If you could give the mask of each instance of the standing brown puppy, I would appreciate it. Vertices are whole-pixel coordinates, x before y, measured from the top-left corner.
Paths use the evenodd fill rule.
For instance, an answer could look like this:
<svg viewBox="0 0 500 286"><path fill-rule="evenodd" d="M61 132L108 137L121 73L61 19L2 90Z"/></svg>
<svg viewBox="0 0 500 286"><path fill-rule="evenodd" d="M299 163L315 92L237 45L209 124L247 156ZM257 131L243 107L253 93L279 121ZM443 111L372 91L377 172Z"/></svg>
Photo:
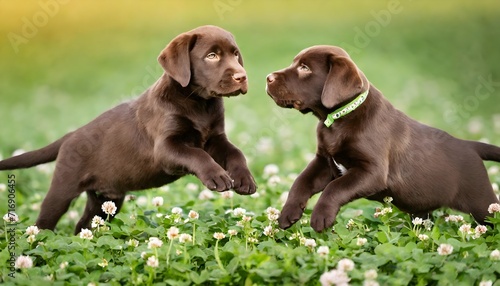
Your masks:
<svg viewBox="0 0 500 286"><path fill-rule="evenodd" d="M101 115L86 125L43 148L0 161L0 170L24 168L56 160L56 166L50 189L41 206L41 211L36 223L39 228L53 229L60 218L67 210L72 200L85 191L88 196L85 212L76 227L75 233L90 225L91 220L96 214L105 217L100 207L104 201L112 200L120 209L127 191L140 190L157 187L170 183L187 174L195 174L208 189L219 191L234 189L237 193L247 195L255 192L256 185L241 151L228 141L224 128L224 110L222 98L247 93L247 79L241 54L232 34L216 26L203 26L175 37L161 53L158 59L165 71L158 81L135 100L121 104Z"/></svg>
<svg viewBox="0 0 500 286"><path fill-rule="evenodd" d="M314 46L299 52L290 67L270 74L267 78L267 92L280 107L294 108L304 113L312 112L320 121L317 127L318 153L293 184L279 219L280 227L287 228L299 220L310 196L323 191L314 209L311 218L311 226L318 232L332 226L341 206L358 198L381 200L387 196L391 196L395 205L402 210L422 217L438 207L448 207L472 214L477 221L483 222L488 213L488 205L499 202L494 193L482 160L500 161L500 148L479 142L459 140L440 130L421 124L395 109L367 79L342 48L330 46Z"/></svg>

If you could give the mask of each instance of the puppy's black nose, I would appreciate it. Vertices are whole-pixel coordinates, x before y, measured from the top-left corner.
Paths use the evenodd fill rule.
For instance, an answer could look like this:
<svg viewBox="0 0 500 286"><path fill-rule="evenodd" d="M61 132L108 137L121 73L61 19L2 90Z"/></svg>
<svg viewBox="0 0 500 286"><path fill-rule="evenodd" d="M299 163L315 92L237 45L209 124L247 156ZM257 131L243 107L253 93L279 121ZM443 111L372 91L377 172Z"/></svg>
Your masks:
<svg viewBox="0 0 500 286"><path fill-rule="evenodd" d="M239 83L241 83L245 81L246 81L247 77L245 73L243 72L238 72L240 73L236 73L232 75L233 80L234 80Z"/></svg>
<svg viewBox="0 0 500 286"><path fill-rule="evenodd" d="M267 76L267 82L269 83L271 83L276 80L274 79L276 78L274 74L272 73Z"/></svg>

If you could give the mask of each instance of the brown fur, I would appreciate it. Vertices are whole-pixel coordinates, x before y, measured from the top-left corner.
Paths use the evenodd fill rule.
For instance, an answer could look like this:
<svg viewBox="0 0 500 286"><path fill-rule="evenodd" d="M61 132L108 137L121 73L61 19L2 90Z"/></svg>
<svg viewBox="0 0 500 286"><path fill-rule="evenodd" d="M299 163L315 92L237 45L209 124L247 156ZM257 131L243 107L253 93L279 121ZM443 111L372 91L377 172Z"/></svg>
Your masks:
<svg viewBox="0 0 500 286"><path fill-rule="evenodd" d="M223 96L232 96L247 92L247 81L242 58L232 35L223 29L213 26L203 26L175 37L161 53L158 59L165 72L157 82L136 99L119 105L101 115L89 123L44 148L0 161L0 170L25 168L57 159L55 171L50 189L41 206L41 211L36 223L39 228L53 229L60 218L67 210L71 201L85 191L88 199L84 214L76 226L75 233L90 225L91 219L96 215L104 216L101 206L104 201L112 200L120 209L127 191L140 190L157 187L170 183L187 174L195 174L210 190L223 191L233 189L240 194L251 194L255 192L256 185L241 151L228 141L224 129L224 117Z"/></svg>
<svg viewBox="0 0 500 286"><path fill-rule="evenodd" d="M422 124L412 119L393 107L375 87L370 83L343 49L331 46L314 46L299 52L290 67L270 74L267 79L267 92L282 107L295 108L304 113L312 112L320 121L317 127L318 153L293 184L279 219L280 227L287 228L299 220L309 198L318 192L322 193L312 213L311 226L317 231L321 231L333 225L337 214L342 205L359 198L381 200L387 196L391 196L395 205L402 210L421 217L440 207L448 207L472 214L477 221L483 222L488 213L488 206L499 201L494 193L482 160L500 161L500 148L479 142L460 140L442 131ZM329 129L323 123L329 113L346 104L368 88L370 92L364 103L351 113L336 120ZM342 175L337 164L342 165L347 171Z"/></svg>

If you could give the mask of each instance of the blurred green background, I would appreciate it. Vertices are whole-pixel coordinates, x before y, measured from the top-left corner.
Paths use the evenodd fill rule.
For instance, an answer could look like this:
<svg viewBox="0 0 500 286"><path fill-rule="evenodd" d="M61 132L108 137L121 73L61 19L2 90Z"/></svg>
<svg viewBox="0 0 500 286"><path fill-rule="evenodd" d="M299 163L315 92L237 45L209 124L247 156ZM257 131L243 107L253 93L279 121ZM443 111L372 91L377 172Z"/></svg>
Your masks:
<svg viewBox="0 0 500 286"><path fill-rule="evenodd" d="M278 108L265 93L265 77L270 72L288 66L299 51L311 45L324 44L343 46L373 84L397 107L419 121L445 130L458 137L473 139L485 138L500 146L500 1L495 1L310 1L259 1L237 0L193 1L78 1L74 0L0 1L0 154L5 158L18 148L28 150L44 146L68 132L88 122L104 111L123 101L139 95L161 75L162 71L155 58L167 43L178 34L200 25L211 24L220 26L234 33L241 50L250 82L249 92L243 96L226 100L227 131L230 138L248 156L252 170L259 176L264 164L275 163L286 172L299 172L315 151L315 117L305 116L296 111ZM44 183L39 189L47 189Z"/></svg>

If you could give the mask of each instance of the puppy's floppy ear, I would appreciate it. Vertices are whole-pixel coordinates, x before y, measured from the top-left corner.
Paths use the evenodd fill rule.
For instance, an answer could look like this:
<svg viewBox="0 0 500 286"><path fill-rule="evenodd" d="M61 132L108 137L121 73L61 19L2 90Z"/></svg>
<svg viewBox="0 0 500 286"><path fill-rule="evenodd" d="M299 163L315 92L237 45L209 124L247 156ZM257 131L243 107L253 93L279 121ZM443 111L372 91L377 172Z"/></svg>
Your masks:
<svg viewBox="0 0 500 286"><path fill-rule="evenodd" d="M180 35L173 39L159 55L158 60L161 65L167 74L184 87L188 86L191 76L190 57L189 53L195 43L197 38L197 34L185 34Z"/></svg>
<svg viewBox="0 0 500 286"><path fill-rule="evenodd" d="M328 108L331 108L349 99L365 90L368 86L368 81L362 72L361 72L350 58L341 56L331 55L329 57L330 68L323 90L321 97L321 101L324 106Z"/></svg>

